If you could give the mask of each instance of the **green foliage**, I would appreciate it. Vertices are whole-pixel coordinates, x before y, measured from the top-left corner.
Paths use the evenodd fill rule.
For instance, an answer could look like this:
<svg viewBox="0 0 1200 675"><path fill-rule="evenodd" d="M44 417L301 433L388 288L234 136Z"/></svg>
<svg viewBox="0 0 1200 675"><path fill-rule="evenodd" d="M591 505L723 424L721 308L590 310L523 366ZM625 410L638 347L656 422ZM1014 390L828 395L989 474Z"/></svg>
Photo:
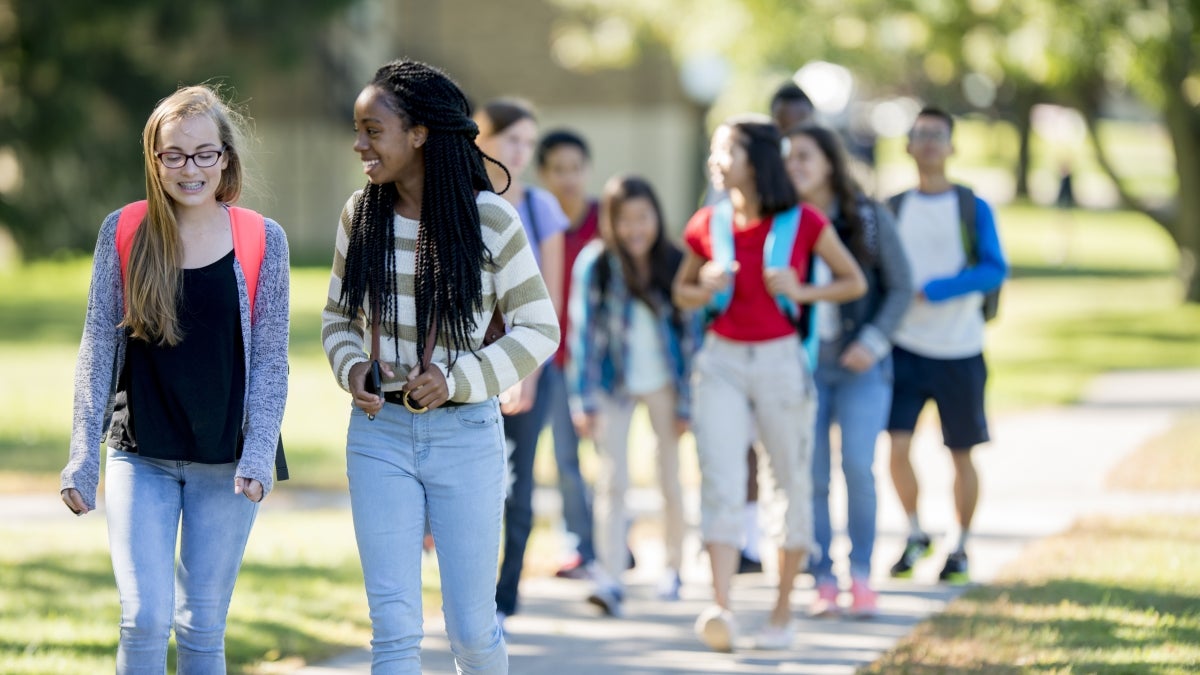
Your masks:
<svg viewBox="0 0 1200 675"><path fill-rule="evenodd" d="M144 194L140 134L153 105L181 84L223 80L240 96L317 54L323 20L355 0L299 0L282 4L265 0L226 0L202 3L163 3L128 0L93 1L87 0L13 0L0 4L0 152L12 154L17 161L20 175L13 188L4 192L5 177L0 175L0 223L11 229L24 249L35 254L62 248L88 249L96 226L107 212Z"/></svg>

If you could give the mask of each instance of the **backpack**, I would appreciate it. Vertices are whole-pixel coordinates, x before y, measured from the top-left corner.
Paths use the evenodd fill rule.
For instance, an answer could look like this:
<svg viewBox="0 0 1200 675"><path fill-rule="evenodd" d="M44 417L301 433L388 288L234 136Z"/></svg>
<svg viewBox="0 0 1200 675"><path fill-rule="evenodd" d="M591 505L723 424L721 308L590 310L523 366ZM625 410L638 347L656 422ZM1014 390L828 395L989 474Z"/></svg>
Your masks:
<svg viewBox="0 0 1200 675"><path fill-rule="evenodd" d="M266 237L265 217L252 210L234 206L229 206L234 252L244 272L250 312L253 316L260 269L265 255ZM145 199L125 205L120 212L115 237L120 263L122 289L127 282L127 272L135 234L145 217L149 206ZM281 437L276 450L276 468L277 480L288 480L289 475Z"/></svg>
<svg viewBox="0 0 1200 675"><path fill-rule="evenodd" d="M978 238L975 194L968 186L954 184L958 202L961 239L968 266L975 266L978 262ZM1001 289L998 287L984 293L982 312L985 321L990 321L997 316ZM905 191L893 196L887 200L887 205L898 220L903 200L910 191Z"/></svg>
<svg viewBox="0 0 1200 675"><path fill-rule="evenodd" d="M800 217L800 206L794 206L788 210L775 214L772 220L771 229L764 243L764 268L790 267L791 255L799 229ZM730 200L726 199L714 204L709 223L713 260L727 269L731 269L735 258L733 230L733 208ZM781 312L796 326L811 366L815 366L819 343L815 326L816 313L806 306L800 306L786 296L776 295L776 302ZM732 300L733 290L732 279L728 288L715 294L707 309L710 318L726 311Z"/></svg>

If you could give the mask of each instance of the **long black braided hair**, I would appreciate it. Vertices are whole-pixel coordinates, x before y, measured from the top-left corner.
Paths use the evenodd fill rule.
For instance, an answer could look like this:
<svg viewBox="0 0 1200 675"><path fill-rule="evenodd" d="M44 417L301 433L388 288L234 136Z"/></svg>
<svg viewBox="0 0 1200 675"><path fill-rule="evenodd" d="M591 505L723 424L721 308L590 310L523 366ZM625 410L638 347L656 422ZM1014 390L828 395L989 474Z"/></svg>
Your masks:
<svg viewBox="0 0 1200 675"><path fill-rule="evenodd" d="M485 168L485 160L504 166L481 151L474 142L479 129L470 116L468 100L455 83L439 70L423 63L396 60L379 67L370 85L385 94L390 107L401 118L405 131L418 124L426 127L424 184L414 270L418 363L423 363L425 351L434 347L425 343L431 320L437 322L437 331L454 358L463 351L475 352L471 336L476 326L476 315L483 312L480 269L494 264L491 252L484 246L476 197L478 191L494 189ZM395 341L399 339L395 304L381 302L397 293L394 242L394 211L398 195L395 184L367 184L354 210L339 303L351 318L359 315L365 299L390 328Z"/></svg>

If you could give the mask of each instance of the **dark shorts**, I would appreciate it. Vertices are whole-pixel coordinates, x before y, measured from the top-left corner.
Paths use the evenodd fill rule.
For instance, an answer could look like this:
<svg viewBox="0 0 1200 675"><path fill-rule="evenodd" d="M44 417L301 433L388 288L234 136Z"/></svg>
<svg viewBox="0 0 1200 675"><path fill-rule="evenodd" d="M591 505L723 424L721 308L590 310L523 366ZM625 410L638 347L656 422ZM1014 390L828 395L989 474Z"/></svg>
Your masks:
<svg viewBox="0 0 1200 675"><path fill-rule="evenodd" d="M928 400L933 399L938 408L945 445L953 450L965 450L989 440L984 404L984 393L987 376L987 368L982 354L962 359L934 359L915 354L897 346L893 349L894 369L894 390L888 426L889 431L913 431L920 413Z"/></svg>

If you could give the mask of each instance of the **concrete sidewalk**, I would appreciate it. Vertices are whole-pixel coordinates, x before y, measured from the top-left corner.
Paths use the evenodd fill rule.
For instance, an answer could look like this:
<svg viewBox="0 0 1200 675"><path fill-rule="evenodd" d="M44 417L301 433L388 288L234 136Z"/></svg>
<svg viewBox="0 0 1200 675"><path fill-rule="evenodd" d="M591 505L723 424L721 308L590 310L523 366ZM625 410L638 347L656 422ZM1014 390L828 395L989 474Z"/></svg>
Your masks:
<svg viewBox="0 0 1200 675"><path fill-rule="evenodd" d="M678 673L849 673L877 658L921 621L940 610L964 589L935 584L945 547L917 568L914 580L901 583L888 579L887 569L900 553L907 525L889 482L884 443L875 468L879 483L879 530L874 575L881 593L879 617L870 621L801 619L792 649L775 652L752 650L744 637L733 654L710 653L692 635L693 618L709 603L708 571L693 532L689 542L683 599L675 604L653 600L654 572L642 577L634 570L624 619L605 619L583 601L589 590L585 582L533 577L522 583L522 613L508 620L511 672L525 675L547 673L648 675ZM982 496L969 547L973 580L986 584L1031 541L1063 530L1081 515L1099 513L1127 514L1150 511L1200 513L1200 494L1118 494L1104 490L1105 476L1120 458L1168 428L1177 412L1200 407L1200 370L1161 373L1118 373L1099 378L1081 406L1006 416L995 421L993 443L977 451ZM922 480L921 512L926 527L937 534L953 529L952 470L936 429L923 429L914 440L914 460ZM749 636L765 618L773 600L769 574L738 576L733 599L743 633ZM456 672L440 619L427 621L423 655L424 673L436 674ZM370 655L365 648L296 672L305 675L370 672ZM635 551L642 568L658 570L663 551L646 541ZM805 585L794 593L795 607L804 608L813 598L813 591ZM654 509L654 495L633 495L643 511ZM539 495L539 508L554 509L553 492ZM847 543L839 534L834 553L838 560ZM695 493L689 522L695 522Z"/></svg>

